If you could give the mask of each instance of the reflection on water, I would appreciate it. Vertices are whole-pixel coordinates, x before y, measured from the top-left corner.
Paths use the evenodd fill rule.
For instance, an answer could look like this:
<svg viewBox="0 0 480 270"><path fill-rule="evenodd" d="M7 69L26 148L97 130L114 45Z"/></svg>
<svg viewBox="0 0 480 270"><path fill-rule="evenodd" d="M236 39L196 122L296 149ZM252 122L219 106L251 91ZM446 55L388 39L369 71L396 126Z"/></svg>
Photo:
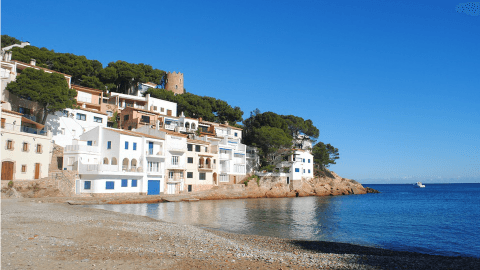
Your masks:
<svg viewBox="0 0 480 270"><path fill-rule="evenodd" d="M270 236L306 240L332 241L382 247L395 250L415 251L433 254L454 256L458 255L480 257L480 247L478 219L480 215L480 184L457 184L453 185L430 185L425 189L415 189L410 185L380 185L376 187L383 193L352 196L252 199L227 200L147 204L89 206L108 210L146 216L169 222L200 226L238 233Z"/></svg>
<svg viewBox="0 0 480 270"><path fill-rule="evenodd" d="M264 235L284 238L305 239L335 239L333 235L336 229L335 204L331 203L331 197L306 197L304 198L253 199L237 200L222 200L189 202L146 204L118 205L98 205L90 207L119 212L146 216L168 222L187 224L245 234Z"/></svg>

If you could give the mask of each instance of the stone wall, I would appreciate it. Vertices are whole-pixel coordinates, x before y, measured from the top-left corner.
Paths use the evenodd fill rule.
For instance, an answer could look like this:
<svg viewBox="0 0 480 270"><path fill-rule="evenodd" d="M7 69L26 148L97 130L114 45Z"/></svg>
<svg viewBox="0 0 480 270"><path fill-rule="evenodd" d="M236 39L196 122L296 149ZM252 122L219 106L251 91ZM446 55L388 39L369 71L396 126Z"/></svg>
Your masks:
<svg viewBox="0 0 480 270"><path fill-rule="evenodd" d="M52 157L49 168L49 172L51 172L59 170L63 170L63 147L59 146L61 145L54 144L53 147L52 153Z"/></svg>

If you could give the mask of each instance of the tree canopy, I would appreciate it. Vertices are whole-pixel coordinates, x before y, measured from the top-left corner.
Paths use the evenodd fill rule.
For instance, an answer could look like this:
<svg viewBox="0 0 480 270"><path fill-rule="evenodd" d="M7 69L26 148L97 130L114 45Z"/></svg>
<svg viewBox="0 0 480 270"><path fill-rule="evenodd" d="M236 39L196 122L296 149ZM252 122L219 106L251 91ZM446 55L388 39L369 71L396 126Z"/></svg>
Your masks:
<svg viewBox="0 0 480 270"><path fill-rule="evenodd" d="M262 113L257 109L251 113L250 117L244 120L243 138L243 142L248 145L252 145L258 147L260 151L262 166L271 165L281 160L282 156L288 155L292 151L285 151L294 147L293 142L295 138L299 138L299 135L305 135L309 137L301 136L301 140L310 139L315 140L319 135L319 130L313 124L312 120L305 120L300 117L292 115L280 115L273 112L268 112Z"/></svg>
<svg viewBox="0 0 480 270"><path fill-rule="evenodd" d="M238 107L233 107L225 101L213 98L214 97L201 96L186 92L186 93L180 95L176 95L172 92L164 89L157 89L151 88L145 93L150 95L152 97L177 103L177 111L184 112L185 116L195 118L201 118L204 120L212 122L223 123L226 121L231 125L235 126L237 122L242 122L243 111Z"/></svg>
<svg viewBox="0 0 480 270"><path fill-rule="evenodd" d="M339 157L338 148L333 147L331 144L325 144L322 142L318 142L318 143L314 145L312 149L312 153L314 157L314 162L316 166L320 166L322 169L326 167L328 167L332 164L336 164L336 160L340 158Z"/></svg>
<svg viewBox="0 0 480 270"><path fill-rule="evenodd" d="M72 83L101 90L105 90L105 85L111 91L115 92L128 93L128 90L140 83L151 82L158 84L162 84L166 73L163 70L155 69L152 66L141 63L137 64L130 63L123 61L110 62L107 67L103 68L103 65L97 60L90 60L85 57L69 53L59 53L44 48L40 48L33 46L26 46L23 48L16 47L12 49L12 59L27 63L32 59L36 59L36 65L67 74L72 75ZM2 39L2 47L3 45L3 37Z"/></svg>
<svg viewBox="0 0 480 270"><path fill-rule="evenodd" d="M70 108L75 104L76 90L68 88L68 83L63 75L58 73L47 73L42 70L39 70L31 68L25 68L19 76L17 76L16 80L9 83L5 89L22 98L38 102L43 109L43 118L41 123L45 124L47 115L66 108Z"/></svg>
<svg viewBox="0 0 480 270"><path fill-rule="evenodd" d="M21 41L13 37L11 37L7 35L1 35L1 48L2 48L15 44L21 44Z"/></svg>

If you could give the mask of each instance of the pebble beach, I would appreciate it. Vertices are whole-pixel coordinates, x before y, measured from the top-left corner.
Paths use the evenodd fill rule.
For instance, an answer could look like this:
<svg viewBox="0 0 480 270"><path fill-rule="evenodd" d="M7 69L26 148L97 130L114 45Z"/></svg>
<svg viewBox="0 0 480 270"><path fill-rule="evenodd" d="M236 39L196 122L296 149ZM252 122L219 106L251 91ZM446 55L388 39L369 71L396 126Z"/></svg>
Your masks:
<svg viewBox="0 0 480 270"><path fill-rule="evenodd" d="M118 213L63 203L44 203L22 197L21 199L2 199L1 212L2 231L1 236L1 269L480 269L480 259L465 257L452 257L436 256L407 252L396 252L373 247L366 247L340 243L313 241L301 241L251 235L243 235L211 230L188 225L168 223L142 216Z"/></svg>

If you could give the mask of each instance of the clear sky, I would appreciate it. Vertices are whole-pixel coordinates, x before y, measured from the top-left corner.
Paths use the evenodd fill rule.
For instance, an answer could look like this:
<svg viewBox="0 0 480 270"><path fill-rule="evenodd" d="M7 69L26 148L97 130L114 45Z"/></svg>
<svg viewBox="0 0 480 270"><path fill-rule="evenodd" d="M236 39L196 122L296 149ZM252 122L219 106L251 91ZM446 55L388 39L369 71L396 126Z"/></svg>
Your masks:
<svg viewBox="0 0 480 270"><path fill-rule="evenodd" d="M439 182L480 182L480 17L477 10L460 13L455 10L460 1L390 1L320 1L310 0L288 1L273 0L163 1L89 1L66 1L2 0L1 32L40 47L77 54L101 61L106 66L110 61L123 60L134 63L144 63L166 71L181 71L184 75L186 91L196 94L216 97L242 109L246 119L255 108L280 114L293 114L313 121L320 130L319 140L339 148L340 160L330 168L343 177L355 179L363 183L407 183L417 179Z"/></svg>

